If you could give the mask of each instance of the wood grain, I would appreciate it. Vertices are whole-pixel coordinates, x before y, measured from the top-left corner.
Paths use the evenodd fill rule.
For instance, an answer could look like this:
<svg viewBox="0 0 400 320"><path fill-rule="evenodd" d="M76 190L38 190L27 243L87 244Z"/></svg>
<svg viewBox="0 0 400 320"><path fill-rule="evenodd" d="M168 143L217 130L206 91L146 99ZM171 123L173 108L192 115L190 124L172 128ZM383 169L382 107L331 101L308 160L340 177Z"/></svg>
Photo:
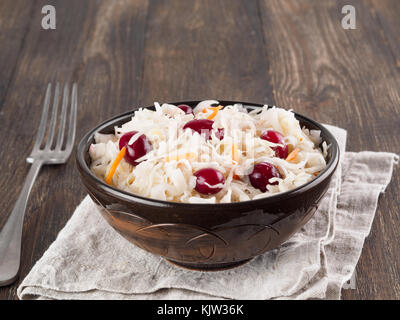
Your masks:
<svg viewBox="0 0 400 320"><path fill-rule="evenodd" d="M30 18L33 12L33 2L27 2L23 0L13 1L12 7L9 2L4 1L0 2L0 10L2 18L0 21L0 42L3 48L7 48L7 50L3 50L0 56L0 68L1 72L0 83L0 112L8 89L12 81L19 57L24 48L25 38L29 30Z"/></svg>
<svg viewBox="0 0 400 320"><path fill-rule="evenodd" d="M375 0L370 0L370 7L371 13L374 17L377 23L381 33L381 37L386 46L390 48L397 69L400 69L400 21L398 13L400 12L400 2L395 0L387 0L383 1Z"/></svg>
<svg viewBox="0 0 400 320"><path fill-rule="evenodd" d="M354 151L366 150L398 152L400 148L400 121L398 116L400 100L399 91L400 74L393 58L392 51L377 17L363 1L353 1L357 15L357 30L344 30L340 23L341 18L340 11L345 2L300 1L261 1L261 9L265 34L270 47L268 59L271 63L271 75L276 104L284 106L290 106L302 113L307 114L319 121L340 126L348 130L347 150ZM400 276L400 254L398 247L400 232L399 224L392 221L400 221L399 208L400 199L398 194L399 174L396 169L392 182L387 191L382 197L375 221L357 269L357 290L348 290L343 292L343 298L400 298L399 280Z"/></svg>
<svg viewBox="0 0 400 320"><path fill-rule="evenodd" d="M4 224L16 200L29 167L24 161L31 149L39 121L46 82L78 82L79 89L78 139L89 129L109 117L137 106L161 102L210 98L262 102L292 108L319 121L345 127L348 131L348 150L356 151L365 150L400 152L400 5L398 0L353 0L351 4L356 7L357 30L344 30L341 26L341 9L346 1L290 0L268 0L246 1L235 0L203 1L163 0L39 1L1 0L0 5L0 131L0 162L2 173L0 180L0 229ZM28 205L24 227L21 275L18 283L0 290L0 299L16 299L17 285L51 244L85 194L81 186L72 157L66 165L44 168L35 185ZM399 169L395 168L391 184L380 199L377 214L357 267L356 290L343 290L343 299L400 299L400 223ZM57 30L41 30L41 7L46 4L55 5L57 12Z"/></svg>
<svg viewBox="0 0 400 320"><path fill-rule="evenodd" d="M257 3L253 1L235 1L233 6L231 0L214 1L210 0L195 2L175 0L171 1L152 1L149 10L146 38L143 80L141 87L141 105L152 104L155 100L159 102L208 99L213 98L223 100L260 101L266 103L273 103L267 61L264 56L263 36L258 11Z"/></svg>
<svg viewBox="0 0 400 320"><path fill-rule="evenodd" d="M2 115L0 119L1 155L1 166L3 173L0 183L0 206L5 209L0 216L0 229L4 224L16 201L29 167L25 160L32 147L41 112L45 89L48 82L77 82L79 87L79 98L77 135L78 139L94 125L115 114L129 109L129 105L137 101L140 75L141 71L145 21L147 12L147 1L128 2L124 1L85 1L75 0L52 2L57 9L57 30L46 30L40 29L41 9L47 1L36 2L32 19L26 17L30 22L29 32L26 36L24 49L16 67L14 80L8 89L8 94L2 106ZM66 165L44 167L37 180L31 194L24 223L22 258L20 280L24 277L53 241L85 194L77 173L73 156ZM17 284L0 290L0 299L16 299L16 288Z"/></svg>

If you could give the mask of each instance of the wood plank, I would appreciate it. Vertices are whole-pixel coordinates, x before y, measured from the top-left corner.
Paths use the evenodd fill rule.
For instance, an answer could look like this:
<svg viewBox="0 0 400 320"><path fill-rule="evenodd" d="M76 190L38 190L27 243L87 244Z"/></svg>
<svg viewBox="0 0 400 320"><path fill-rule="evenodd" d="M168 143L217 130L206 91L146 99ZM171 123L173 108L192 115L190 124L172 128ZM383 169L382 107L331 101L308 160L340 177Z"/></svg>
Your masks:
<svg viewBox="0 0 400 320"><path fill-rule="evenodd" d="M144 78L141 89L141 105L149 105L155 101L162 102L169 102L186 100L219 99L263 102L273 104L272 91L269 80L268 65L264 57L263 39L258 12L257 3L252 1L233 1L229 0L217 1L210 0L193 2L172 0L174 1L152 1L149 9L148 26L146 37L144 72Z"/></svg>
<svg viewBox="0 0 400 320"><path fill-rule="evenodd" d="M24 161L32 147L40 117L45 88L48 82L77 82L79 87L79 98L77 140L91 128L112 115L128 110L130 105L137 103L142 61L145 23L148 5L148 0L131 2L123 1L53 1L57 14L57 30L44 30L40 28L41 7L49 1L41 0L36 5L29 32L26 37L24 51L15 72L15 78L3 107L3 115L0 119L1 166L4 171L0 182L1 208L5 208L0 217L0 229L5 222L14 205L29 167ZM16 287L42 255L68 220L76 206L85 195L72 156L66 165L44 167L41 172L32 191L28 205L24 225L22 262L19 282L7 288L0 288L0 298L16 298Z"/></svg>
<svg viewBox="0 0 400 320"><path fill-rule="evenodd" d="M381 37L384 44L388 46L391 50L396 67L400 70L400 17L399 19L400 11L400 2L396 0L370 0L371 13L375 18L381 31Z"/></svg>
<svg viewBox="0 0 400 320"><path fill-rule="evenodd" d="M2 115L1 110L8 88L12 81L17 63L19 57L24 48L24 41L29 29L28 29L32 14L33 2L27 2L23 0L5 0L0 2L0 41L1 45L0 58L0 118Z"/></svg>
<svg viewBox="0 0 400 320"><path fill-rule="evenodd" d="M276 1L261 0L261 10L275 101L278 105L295 109L319 121L336 125L348 129L348 150L354 151L367 150L399 152L400 148L400 128L398 115L400 100L399 92L400 74L393 62L392 52L382 36L382 31L376 17L367 4L362 1L353 1L357 16L357 30L344 30L341 26L341 7L347 3L343 1ZM397 168L386 192L381 198L372 231L366 242L357 270L357 290L343 290L343 298L362 298L366 299L383 298L400 299L400 293L400 255L398 248L400 237L399 223L392 223L400 220L399 206L400 200L398 191L399 173Z"/></svg>

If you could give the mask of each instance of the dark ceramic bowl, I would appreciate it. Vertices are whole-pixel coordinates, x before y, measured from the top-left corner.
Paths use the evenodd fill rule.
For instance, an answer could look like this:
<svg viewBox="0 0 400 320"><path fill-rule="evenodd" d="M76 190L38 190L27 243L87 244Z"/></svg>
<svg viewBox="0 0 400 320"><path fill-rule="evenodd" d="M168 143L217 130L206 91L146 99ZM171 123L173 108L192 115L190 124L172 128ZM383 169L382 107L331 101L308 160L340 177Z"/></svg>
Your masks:
<svg viewBox="0 0 400 320"><path fill-rule="evenodd" d="M328 130L320 124L304 116L295 114L301 125L311 129L321 130L322 139L332 146L328 149L327 166L315 179L298 188L263 199L241 202L221 204L198 204L178 203L156 200L125 192L108 185L91 173L89 166L91 161L88 152L89 147L93 142L95 132L114 133L114 127L129 121L133 114L133 110L104 122L86 134L79 144L77 151L76 158L82 181L90 196L98 206L104 218L119 233L137 246L154 254L159 255L178 265L194 269L209 270L226 268L236 266L280 245L287 240L307 222L314 214L322 197L325 193L339 160L339 151L337 142ZM236 103L259 107L263 105L229 101L220 101L221 106ZM199 101L187 101L172 104L186 104L194 107Z"/></svg>

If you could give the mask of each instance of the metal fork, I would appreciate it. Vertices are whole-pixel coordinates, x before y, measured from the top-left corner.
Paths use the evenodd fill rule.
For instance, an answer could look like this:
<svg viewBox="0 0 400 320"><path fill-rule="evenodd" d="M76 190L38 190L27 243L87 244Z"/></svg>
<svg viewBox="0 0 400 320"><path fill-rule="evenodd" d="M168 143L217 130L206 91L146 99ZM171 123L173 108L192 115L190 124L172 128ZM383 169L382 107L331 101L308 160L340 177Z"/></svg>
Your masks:
<svg viewBox="0 0 400 320"><path fill-rule="evenodd" d="M26 159L28 163L32 164L18 199L6 223L0 233L0 286L4 286L13 282L17 279L20 265L21 245L22 231L24 216L29 195L35 180L42 166L48 164L59 164L64 163L68 160L73 148L76 130L77 100L77 85L73 84L70 104L69 102L69 87L66 83L64 86L60 120L57 121L60 90L60 84L56 84L54 92L53 104L50 121L48 125L48 130L47 139L44 139L47 126L50 103L52 93L51 86L49 82L46 92L41 119L36 139L30 156ZM59 121L59 128L56 142L54 148L53 145L56 131L57 123ZM69 104L69 115L68 134L66 135L66 121ZM64 145L64 135L67 139ZM41 146L45 143L44 147Z"/></svg>

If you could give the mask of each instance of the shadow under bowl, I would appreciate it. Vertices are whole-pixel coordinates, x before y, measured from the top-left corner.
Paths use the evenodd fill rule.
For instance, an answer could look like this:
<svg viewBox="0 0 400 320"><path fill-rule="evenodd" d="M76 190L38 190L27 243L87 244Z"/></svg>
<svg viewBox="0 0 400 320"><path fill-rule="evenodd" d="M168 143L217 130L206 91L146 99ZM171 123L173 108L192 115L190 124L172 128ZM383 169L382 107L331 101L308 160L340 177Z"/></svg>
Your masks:
<svg viewBox="0 0 400 320"><path fill-rule="evenodd" d="M94 143L94 133L114 133L114 128L130 120L133 115L134 110L104 122L85 135L77 147L76 160L83 184L105 219L117 232L137 246L151 253L162 256L177 265L192 269L205 270L219 270L240 265L261 254L277 247L286 241L303 226L314 214L322 197L326 192L339 160L339 150L337 142L330 132L322 125L300 114L295 114L301 125L311 130L320 130L322 139L329 145L326 168L313 180L295 189L266 198L241 202L218 204L195 204L170 202L152 199L129 193L108 185L93 174L90 170L89 146ZM234 101L219 101L222 106L240 103L249 108L263 107L259 104ZM185 104L194 107L199 101L174 102L174 105ZM153 111L155 107L147 107Z"/></svg>

